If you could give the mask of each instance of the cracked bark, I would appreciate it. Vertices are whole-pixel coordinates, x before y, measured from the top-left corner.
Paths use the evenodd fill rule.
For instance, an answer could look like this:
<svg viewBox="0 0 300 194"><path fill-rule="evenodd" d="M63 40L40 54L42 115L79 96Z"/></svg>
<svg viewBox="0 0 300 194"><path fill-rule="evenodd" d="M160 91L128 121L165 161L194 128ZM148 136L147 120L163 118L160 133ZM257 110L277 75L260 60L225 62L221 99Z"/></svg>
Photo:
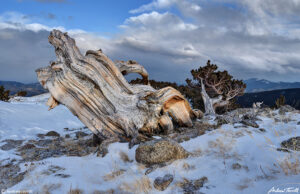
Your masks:
<svg viewBox="0 0 300 194"><path fill-rule="evenodd" d="M148 80L148 73L140 64L130 62L114 63L100 50L96 51L89 50L84 57L77 47L74 40L66 34L54 29L48 38L50 43L54 46L57 60L49 66L35 70L39 81L44 88L49 90L51 96L47 103L50 110L59 104L63 104L76 116L95 134L102 140L130 141L143 134L150 134L166 130L173 130L174 124L179 126L192 127L192 120L197 114L191 108L188 102L181 93L173 88L169 87L157 90L148 85L130 85L123 76L122 74L133 73L140 73L147 84Z"/></svg>

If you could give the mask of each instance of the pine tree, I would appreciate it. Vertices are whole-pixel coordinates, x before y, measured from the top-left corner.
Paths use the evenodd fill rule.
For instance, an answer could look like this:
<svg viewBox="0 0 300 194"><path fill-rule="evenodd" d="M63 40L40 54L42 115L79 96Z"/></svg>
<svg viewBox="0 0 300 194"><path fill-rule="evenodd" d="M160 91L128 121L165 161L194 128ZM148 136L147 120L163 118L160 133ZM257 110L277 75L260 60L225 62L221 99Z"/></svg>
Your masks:
<svg viewBox="0 0 300 194"><path fill-rule="evenodd" d="M200 91L204 104L206 114L215 114L216 109L220 107L228 106L233 103L235 97L243 95L246 85L242 80L238 80L234 79L227 71L218 71L218 66L214 64L211 64L208 59L206 66L191 70L191 73L193 77L193 80L187 79L186 81L188 85L192 88L198 88L198 91Z"/></svg>
<svg viewBox="0 0 300 194"><path fill-rule="evenodd" d="M8 101L9 99L9 95L10 91L9 90L5 90L4 86L0 86L0 100L3 101Z"/></svg>

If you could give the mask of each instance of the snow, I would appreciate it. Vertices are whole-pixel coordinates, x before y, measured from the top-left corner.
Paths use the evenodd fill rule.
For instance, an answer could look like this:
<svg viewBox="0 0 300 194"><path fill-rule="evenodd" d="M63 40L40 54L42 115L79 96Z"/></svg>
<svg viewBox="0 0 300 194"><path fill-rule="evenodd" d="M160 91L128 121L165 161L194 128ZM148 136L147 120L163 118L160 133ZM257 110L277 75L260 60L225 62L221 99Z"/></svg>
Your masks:
<svg viewBox="0 0 300 194"><path fill-rule="evenodd" d="M156 177L163 176L167 173L174 175L174 180L168 188L160 193L182 193L182 189L176 186L176 182L181 181L185 178L192 180L206 176L209 180L199 191L205 193L219 194L228 193L267 193L273 187L288 183L300 183L300 175L285 175L278 163L290 155L296 156L299 160L299 153L295 152L289 153L276 151L282 141L295 136L300 136L300 125L296 125L300 118L300 113L289 113L285 116L290 118L290 122L275 122L274 118L260 117L263 121L258 121L260 128L264 128L267 132L262 132L252 127L244 128L237 125L224 125L220 128L180 144L188 151L199 154L182 160L178 160L165 167L157 169L147 176L152 183ZM54 158L49 158L41 161L33 162L35 164L25 163L21 164L22 171L29 170L25 179L7 190L30 190L34 192L43 192L47 190L51 193L65 193L72 189L79 189L87 193L121 188L126 191L140 193L144 192L135 183L145 177L145 167L134 160L136 146L129 150L127 143L114 143L109 146L109 152L104 158L98 157L94 154L82 157L69 157L65 156ZM79 128L84 125L63 106L59 106L49 112L44 104L46 95L38 97L24 98L18 102L14 101L10 103L0 102L0 141L7 139L34 139L38 133L43 133L54 130L61 134L65 133L64 128ZM68 179L45 173L52 166L62 167L56 173L70 175ZM105 180L106 175L122 169L127 171L111 180ZM13 152L0 150L0 161L6 157L16 157ZM120 157L120 152L126 153L133 162L125 162ZM239 163L242 169L236 170L232 169L232 164ZM148 193L159 193L153 187ZM274 116L280 120L285 119L278 115ZM190 169L183 168L188 164Z"/></svg>
<svg viewBox="0 0 300 194"><path fill-rule="evenodd" d="M77 128L85 126L65 107L61 105L52 110L48 111L48 108L45 104L46 98L50 96L46 95L41 95L37 97L22 97L22 101L13 101L10 103L0 101L0 141L4 139L26 139L35 137L39 133L45 133L52 130L56 131L59 133L64 134L64 128Z"/></svg>

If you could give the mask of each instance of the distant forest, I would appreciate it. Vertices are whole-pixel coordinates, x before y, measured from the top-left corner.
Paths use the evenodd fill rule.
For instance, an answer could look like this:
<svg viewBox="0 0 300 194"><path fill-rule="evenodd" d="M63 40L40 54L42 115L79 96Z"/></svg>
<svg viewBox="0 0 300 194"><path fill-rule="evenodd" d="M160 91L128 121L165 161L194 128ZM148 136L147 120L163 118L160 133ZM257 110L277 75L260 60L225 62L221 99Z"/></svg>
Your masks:
<svg viewBox="0 0 300 194"><path fill-rule="evenodd" d="M263 100L263 104L268 105L266 106L273 107L275 104L275 102L282 94L285 98L285 104L291 105L293 107L299 110L300 110L300 88L295 88L297 89L286 89L278 90L268 91L253 93L246 93L242 96L238 97L236 102L242 106L240 107L251 107L254 101L255 102L262 102Z"/></svg>

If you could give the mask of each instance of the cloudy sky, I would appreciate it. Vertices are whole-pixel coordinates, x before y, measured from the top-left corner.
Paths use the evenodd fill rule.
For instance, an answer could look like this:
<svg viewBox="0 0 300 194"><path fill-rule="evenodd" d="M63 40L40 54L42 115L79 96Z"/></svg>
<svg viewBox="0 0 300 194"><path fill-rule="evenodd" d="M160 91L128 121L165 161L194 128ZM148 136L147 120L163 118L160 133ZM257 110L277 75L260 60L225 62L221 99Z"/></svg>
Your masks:
<svg viewBox="0 0 300 194"><path fill-rule="evenodd" d="M67 32L74 38L82 52L88 49L101 49L113 60L126 60L133 59L144 65L150 74L151 79L166 81L175 81L181 83L188 77L191 69L204 65L208 59L219 65L220 69L225 69L238 79L259 78L275 81L300 81L300 0L152 0L112 0L106 1L88 0L1 0L0 5L0 80L18 81L28 83L37 81L34 69L48 65L49 61L54 59L54 50L46 39L52 29L59 29Z"/></svg>

